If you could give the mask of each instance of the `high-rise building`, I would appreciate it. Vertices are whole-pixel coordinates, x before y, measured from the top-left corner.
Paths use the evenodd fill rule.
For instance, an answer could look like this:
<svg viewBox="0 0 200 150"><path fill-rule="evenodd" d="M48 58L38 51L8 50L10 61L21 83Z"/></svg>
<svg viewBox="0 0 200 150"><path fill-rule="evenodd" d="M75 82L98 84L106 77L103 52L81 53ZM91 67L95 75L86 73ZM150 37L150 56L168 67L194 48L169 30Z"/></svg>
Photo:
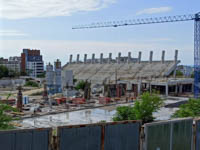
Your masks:
<svg viewBox="0 0 200 150"><path fill-rule="evenodd" d="M30 76L33 77L37 77L37 76L42 74L44 71L44 64L42 56L40 53L40 50L23 49L23 52L21 54L21 71L22 73L26 73Z"/></svg>

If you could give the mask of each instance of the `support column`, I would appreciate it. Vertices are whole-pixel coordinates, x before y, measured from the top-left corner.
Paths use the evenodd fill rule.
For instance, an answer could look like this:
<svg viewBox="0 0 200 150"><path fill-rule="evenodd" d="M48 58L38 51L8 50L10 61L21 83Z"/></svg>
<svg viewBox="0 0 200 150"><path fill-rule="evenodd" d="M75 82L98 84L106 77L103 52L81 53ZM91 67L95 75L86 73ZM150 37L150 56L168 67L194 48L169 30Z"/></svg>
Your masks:
<svg viewBox="0 0 200 150"><path fill-rule="evenodd" d="M176 63L177 64L178 56L178 50L175 50L175 55L174 59L175 65ZM174 74L173 75L175 79L176 76L176 70L177 68L175 66ZM176 66L177 66L177 65L176 65Z"/></svg>
<svg viewBox="0 0 200 150"><path fill-rule="evenodd" d="M178 85L176 83L175 88L175 94L178 95Z"/></svg>
<svg viewBox="0 0 200 150"><path fill-rule="evenodd" d="M163 49L162 54L162 58L161 59L163 64L165 61L165 51Z"/></svg>
<svg viewBox="0 0 200 150"><path fill-rule="evenodd" d="M149 63L152 63L153 57L153 51L150 51Z"/></svg>
<svg viewBox="0 0 200 150"><path fill-rule="evenodd" d="M100 64L104 63L103 62L103 53L101 53L100 56Z"/></svg>
<svg viewBox="0 0 200 150"><path fill-rule="evenodd" d="M79 60L80 56L81 55L77 54L77 59L76 63L79 63Z"/></svg>
<svg viewBox="0 0 200 150"><path fill-rule="evenodd" d="M86 65L87 61L87 54L84 54L84 62Z"/></svg>
<svg viewBox="0 0 200 150"><path fill-rule="evenodd" d="M120 63L121 59L120 61L121 57L121 52L119 52L118 55L118 64L120 64Z"/></svg>
<svg viewBox="0 0 200 150"><path fill-rule="evenodd" d="M168 81L165 86L165 95L168 96Z"/></svg>
<svg viewBox="0 0 200 150"><path fill-rule="evenodd" d="M142 52L140 51L138 55L138 63L142 62L141 61Z"/></svg>
<svg viewBox="0 0 200 150"><path fill-rule="evenodd" d="M192 84L191 91L193 94L194 92L194 84Z"/></svg>
<svg viewBox="0 0 200 150"><path fill-rule="evenodd" d="M150 93L151 95L152 93L152 87L151 83L149 83Z"/></svg>
<svg viewBox="0 0 200 150"><path fill-rule="evenodd" d="M131 52L128 52L128 58L127 63L130 63L131 61Z"/></svg>
<svg viewBox="0 0 200 150"><path fill-rule="evenodd" d="M179 93L182 94L183 93L182 88L183 90L183 86L184 85L180 84L179 89Z"/></svg>
<svg viewBox="0 0 200 150"><path fill-rule="evenodd" d="M177 63L178 57L178 50L175 50L175 55L174 59L175 63Z"/></svg>
<svg viewBox="0 0 200 150"><path fill-rule="evenodd" d="M72 62L73 55L70 55L69 63L71 64Z"/></svg>
<svg viewBox="0 0 200 150"><path fill-rule="evenodd" d="M95 54L93 52L92 57L92 63L95 63Z"/></svg>
<svg viewBox="0 0 200 150"><path fill-rule="evenodd" d="M142 84L140 80L138 84L137 83L138 87L137 90L138 88L138 97L141 93L141 84Z"/></svg>
<svg viewBox="0 0 200 150"><path fill-rule="evenodd" d="M109 53L109 57L108 62L110 64L112 60L112 53Z"/></svg>

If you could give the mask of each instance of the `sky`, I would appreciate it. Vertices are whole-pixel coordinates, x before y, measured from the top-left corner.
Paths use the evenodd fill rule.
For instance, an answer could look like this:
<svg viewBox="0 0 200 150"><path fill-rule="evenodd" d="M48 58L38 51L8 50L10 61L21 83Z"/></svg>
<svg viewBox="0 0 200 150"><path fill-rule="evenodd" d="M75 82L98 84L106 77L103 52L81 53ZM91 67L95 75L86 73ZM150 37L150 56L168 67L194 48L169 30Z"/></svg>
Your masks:
<svg viewBox="0 0 200 150"><path fill-rule="evenodd" d="M45 63L53 62L57 59L61 60L63 65L69 61L70 54L73 54L73 60L76 60L76 55L80 53L80 58L83 59L85 53L88 54L89 59L94 52L97 55L94 57L100 57L100 53L103 53L106 58L111 51L113 54L113 58L117 56L118 52L122 52L122 56L127 56L129 51L132 53L132 57L138 57L138 52L142 50L142 60L149 60L149 51L154 51L153 60L161 60L162 49L166 51L166 59L173 60L175 51L177 48L179 50L178 59L181 60L181 64L188 65L193 65L194 59L194 21L171 23L131 26L112 28L102 28L90 29L72 30L72 26L88 24L96 22L113 21L155 17L179 15L190 14L194 14L200 11L198 8L200 4L200 0L125 0L0 0L0 57L19 56L23 48L40 49Z"/></svg>

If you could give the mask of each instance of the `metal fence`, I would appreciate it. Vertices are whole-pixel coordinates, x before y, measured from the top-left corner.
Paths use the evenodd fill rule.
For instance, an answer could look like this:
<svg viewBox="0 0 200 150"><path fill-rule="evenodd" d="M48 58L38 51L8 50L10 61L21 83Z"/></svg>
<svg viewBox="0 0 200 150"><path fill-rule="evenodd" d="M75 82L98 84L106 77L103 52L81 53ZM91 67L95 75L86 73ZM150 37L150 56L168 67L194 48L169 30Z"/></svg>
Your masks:
<svg viewBox="0 0 200 150"><path fill-rule="evenodd" d="M140 146L140 124L142 124L138 121L126 121L124 122L117 122L101 124L85 125L58 127L58 129L59 145L58 150L90 150L130 150L134 149L135 150L139 150Z"/></svg>
<svg viewBox="0 0 200 150"><path fill-rule="evenodd" d="M181 120L176 120L161 122L146 124L145 125L145 144L144 146L145 150L192 150L193 148L193 120L191 119L179 119Z"/></svg>
<svg viewBox="0 0 200 150"><path fill-rule="evenodd" d="M0 132L0 149L3 150L50 150L50 143L51 133L51 129L47 128L45 129L38 129L20 130L1 131Z"/></svg>
<svg viewBox="0 0 200 150"><path fill-rule="evenodd" d="M89 125L87 126L73 126L63 127L59 127L58 131L59 139L59 150L97 150L101 150L101 126Z"/></svg>
<svg viewBox="0 0 200 150"><path fill-rule="evenodd" d="M145 124L143 129L140 121L129 121L106 123L95 124L81 125L58 127L57 136L52 136L52 128L40 129L16 130L6 131L0 131L0 150L141 150L139 149L148 150L200 150L200 120L196 120L193 127L193 119L182 119L167 121L156 122Z"/></svg>
<svg viewBox="0 0 200 150"><path fill-rule="evenodd" d="M105 131L104 146L104 150L139 150L140 146L139 147L140 143L140 122L129 123L123 122L125 123L117 124L109 124L105 125Z"/></svg>
<svg viewBox="0 0 200 150"><path fill-rule="evenodd" d="M200 150L200 120L196 120L196 127L195 140L195 150Z"/></svg>

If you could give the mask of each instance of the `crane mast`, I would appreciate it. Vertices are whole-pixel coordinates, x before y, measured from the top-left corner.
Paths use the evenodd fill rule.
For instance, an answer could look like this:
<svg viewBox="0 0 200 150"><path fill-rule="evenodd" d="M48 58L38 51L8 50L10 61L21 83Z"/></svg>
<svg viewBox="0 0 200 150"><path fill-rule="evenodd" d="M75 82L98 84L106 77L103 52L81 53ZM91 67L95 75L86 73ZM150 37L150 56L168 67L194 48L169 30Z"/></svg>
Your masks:
<svg viewBox="0 0 200 150"><path fill-rule="evenodd" d="M163 23L176 22L189 21L194 20L194 97L196 98L200 98L200 11L199 13L186 15L169 16L161 17L150 18L140 19L127 20L119 21L101 22L93 23L85 25L80 25L72 27L72 29L84 29L97 28L112 27L116 27L134 25L139 25L150 24Z"/></svg>
<svg viewBox="0 0 200 150"><path fill-rule="evenodd" d="M194 30L194 94L195 98L199 98L200 96L200 13L196 14L195 15Z"/></svg>

